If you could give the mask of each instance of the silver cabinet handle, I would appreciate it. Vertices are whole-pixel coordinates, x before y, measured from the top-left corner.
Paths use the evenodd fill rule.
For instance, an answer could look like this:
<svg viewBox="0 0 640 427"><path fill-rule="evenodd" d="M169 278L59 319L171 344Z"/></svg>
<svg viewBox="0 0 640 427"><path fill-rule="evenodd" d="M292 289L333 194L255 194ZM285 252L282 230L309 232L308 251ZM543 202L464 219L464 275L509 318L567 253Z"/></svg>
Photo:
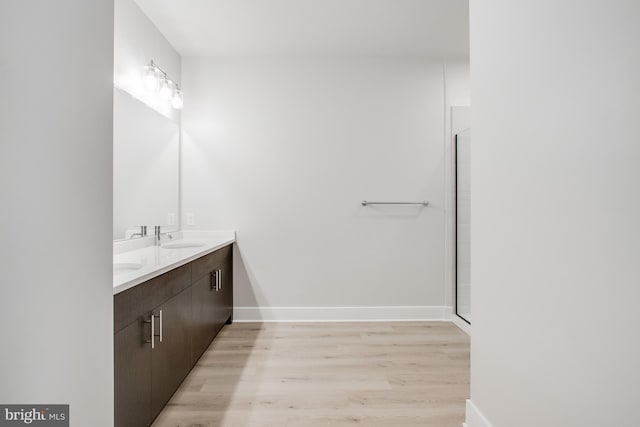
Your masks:
<svg viewBox="0 0 640 427"><path fill-rule="evenodd" d="M153 350L155 347L155 317L152 313L151 316L151 346Z"/></svg>
<svg viewBox="0 0 640 427"><path fill-rule="evenodd" d="M155 317L152 313L149 321L145 321L145 323L150 323L151 327L151 339L144 342L149 343L151 343L151 346L153 350L155 347Z"/></svg>
<svg viewBox="0 0 640 427"><path fill-rule="evenodd" d="M222 274L222 270L220 269L218 269L219 283L219 290L222 290L222 279L221 281Z"/></svg>
<svg viewBox="0 0 640 427"><path fill-rule="evenodd" d="M160 330L159 337L159 341L162 342L163 340L163 312L161 309L159 312L159 326Z"/></svg>

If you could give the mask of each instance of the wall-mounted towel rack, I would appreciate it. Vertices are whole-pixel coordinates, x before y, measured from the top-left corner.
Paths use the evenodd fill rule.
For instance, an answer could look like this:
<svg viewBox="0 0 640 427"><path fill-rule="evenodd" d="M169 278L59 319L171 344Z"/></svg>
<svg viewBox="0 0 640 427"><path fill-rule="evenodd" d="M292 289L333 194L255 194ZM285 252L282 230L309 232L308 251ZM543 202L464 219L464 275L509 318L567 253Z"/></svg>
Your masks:
<svg viewBox="0 0 640 427"><path fill-rule="evenodd" d="M363 206L372 205L417 205L428 206L429 202L428 201L414 202L375 202L363 200L362 199L361 203Z"/></svg>

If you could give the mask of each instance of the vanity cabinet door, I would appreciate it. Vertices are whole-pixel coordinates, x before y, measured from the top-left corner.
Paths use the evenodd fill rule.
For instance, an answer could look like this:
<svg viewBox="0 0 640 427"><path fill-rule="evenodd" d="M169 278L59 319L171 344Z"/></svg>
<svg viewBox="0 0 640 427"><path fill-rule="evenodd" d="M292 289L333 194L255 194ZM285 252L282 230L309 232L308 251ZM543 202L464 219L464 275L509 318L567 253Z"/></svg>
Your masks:
<svg viewBox="0 0 640 427"><path fill-rule="evenodd" d="M195 364L202 354L208 347L215 335L214 325L215 323L215 308L217 301L217 297L215 288L216 280L214 270L208 275L203 276L192 285L192 339L191 352L192 364Z"/></svg>
<svg viewBox="0 0 640 427"><path fill-rule="evenodd" d="M192 366L190 349L191 333L191 317L192 289L188 288L170 299L157 308L153 310L154 315L158 316L157 333L155 341L155 348L151 352L151 418L155 419L186 376Z"/></svg>
<svg viewBox="0 0 640 427"><path fill-rule="evenodd" d="M217 332L226 323L231 324L233 312L233 277L232 258L231 254L226 259L224 263L219 269L220 281L218 303L216 307L216 318Z"/></svg>
<svg viewBox="0 0 640 427"><path fill-rule="evenodd" d="M114 366L115 414L115 427L145 427L151 424L151 344L144 341L150 339L150 324L144 322L144 318L138 320L114 335Z"/></svg>

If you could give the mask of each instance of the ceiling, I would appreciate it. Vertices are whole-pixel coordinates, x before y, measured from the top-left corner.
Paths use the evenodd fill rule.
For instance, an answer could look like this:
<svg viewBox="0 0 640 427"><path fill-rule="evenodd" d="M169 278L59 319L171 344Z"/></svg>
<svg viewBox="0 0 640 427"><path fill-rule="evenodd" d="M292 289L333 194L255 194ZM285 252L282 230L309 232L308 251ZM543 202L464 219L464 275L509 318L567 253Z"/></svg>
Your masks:
<svg viewBox="0 0 640 427"><path fill-rule="evenodd" d="M134 0L182 56L250 55L279 54L374 54L447 56L466 57L469 53L468 0Z"/></svg>

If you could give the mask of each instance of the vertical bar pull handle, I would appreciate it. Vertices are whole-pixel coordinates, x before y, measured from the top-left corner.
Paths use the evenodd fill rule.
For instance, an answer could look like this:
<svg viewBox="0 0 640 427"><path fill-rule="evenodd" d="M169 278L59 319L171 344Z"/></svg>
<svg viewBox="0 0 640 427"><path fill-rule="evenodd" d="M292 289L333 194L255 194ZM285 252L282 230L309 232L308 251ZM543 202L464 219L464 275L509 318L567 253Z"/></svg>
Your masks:
<svg viewBox="0 0 640 427"><path fill-rule="evenodd" d="M159 341L162 342L163 340L163 312L161 309L159 312L159 329L160 327L159 334Z"/></svg>
<svg viewBox="0 0 640 427"><path fill-rule="evenodd" d="M222 279L222 273L221 269L218 269L218 274L219 286L219 290L222 290L222 282L221 277Z"/></svg>
<svg viewBox="0 0 640 427"><path fill-rule="evenodd" d="M144 341L147 343L151 343L151 346L153 350L155 347L155 316L151 313L150 320L143 322L146 323L150 323L150 328L151 332L150 336L150 340Z"/></svg>

